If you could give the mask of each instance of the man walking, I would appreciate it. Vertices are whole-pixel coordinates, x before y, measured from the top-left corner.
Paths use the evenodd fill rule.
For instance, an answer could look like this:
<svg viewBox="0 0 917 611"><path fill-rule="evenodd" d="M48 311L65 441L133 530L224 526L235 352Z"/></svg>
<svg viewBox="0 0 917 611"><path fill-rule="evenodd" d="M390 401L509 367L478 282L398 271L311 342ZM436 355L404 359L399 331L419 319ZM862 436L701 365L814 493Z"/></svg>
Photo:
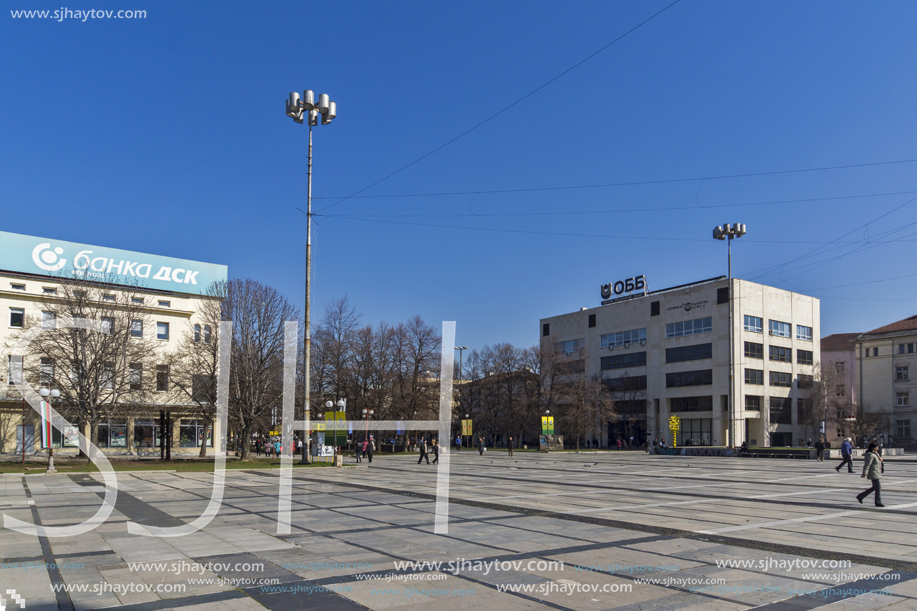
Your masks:
<svg viewBox="0 0 917 611"><path fill-rule="evenodd" d="M440 447L437 440L432 440L432 448L434 456L433 464L437 464L439 459Z"/></svg>
<svg viewBox="0 0 917 611"><path fill-rule="evenodd" d="M510 436L508 442L508 456L511 457L513 456L513 451L514 441L512 436Z"/></svg>
<svg viewBox="0 0 917 611"><path fill-rule="evenodd" d="M461 436L457 435L456 440L455 438L456 451L460 451L462 440L461 441Z"/></svg>
<svg viewBox="0 0 917 611"><path fill-rule="evenodd" d="M484 439L485 438L481 437L479 439L479 455L483 455L484 451L485 453L485 448Z"/></svg>
<svg viewBox="0 0 917 611"><path fill-rule="evenodd" d="M817 454L817 461L824 461L824 450L825 448L823 440L820 438L815 442L815 447Z"/></svg>
<svg viewBox="0 0 917 611"><path fill-rule="evenodd" d="M370 437L367 447L367 453L368 463L372 463L373 458L373 454L375 450L375 445L373 436Z"/></svg>
<svg viewBox="0 0 917 611"><path fill-rule="evenodd" d="M848 473L853 473L852 454L853 447L851 442L851 438L847 437L841 446L842 459L842 463L836 467L836 471L840 472L840 468L846 464L848 467Z"/></svg>
<svg viewBox="0 0 917 611"><path fill-rule="evenodd" d="M425 439L421 439L418 444L420 455L418 461L419 465L425 458L428 465L430 463L426 447L426 443Z"/></svg>
<svg viewBox="0 0 917 611"><path fill-rule="evenodd" d="M865 497L874 492L875 494L875 507L884 507L881 501L880 494L881 487L880 482L883 465L883 461L876 451L878 447L877 442L871 442L864 456L864 464L862 478L868 478L872 484L871 488L857 495L857 500L862 504Z"/></svg>

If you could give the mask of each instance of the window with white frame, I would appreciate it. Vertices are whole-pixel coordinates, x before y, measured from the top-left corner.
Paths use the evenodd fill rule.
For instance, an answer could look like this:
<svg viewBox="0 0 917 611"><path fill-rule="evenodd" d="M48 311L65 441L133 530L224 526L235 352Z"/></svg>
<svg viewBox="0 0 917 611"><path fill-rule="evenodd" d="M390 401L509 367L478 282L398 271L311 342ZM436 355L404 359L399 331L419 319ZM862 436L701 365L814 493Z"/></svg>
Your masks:
<svg viewBox="0 0 917 611"><path fill-rule="evenodd" d="M143 320L132 320L130 324L130 333L131 337L142 338L143 334Z"/></svg>
<svg viewBox="0 0 917 611"><path fill-rule="evenodd" d="M585 342L583 338L579 338L555 343L555 352L562 354L573 354L585 348Z"/></svg>
<svg viewBox="0 0 917 611"><path fill-rule="evenodd" d="M750 332L763 333L763 318L746 315L744 317L744 330Z"/></svg>
<svg viewBox="0 0 917 611"><path fill-rule="evenodd" d="M896 406L901 407L909 407L909 393L905 392L903 393L896 393Z"/></svg>
<svg viewBox="0 0 917 611"><path fill-rule="evenodd" d="M837 374L841 374L845 373L845 369L846 369L844 361L838 361L834 363L835 367L835 371Z"/></svg>
<svg viewBox="0 0 917 611"><path fill-rule="evenodd" d="M54 363L52 359L45 357L40 357L40 363L39 382L41 387L50 388L54 382Z"/></svg>
<svg viewBox="0 0 917 611"><path fill-rule="evenodd" d="M132 297L131 299L131 303L134 304L143 304L144 302L143 298L141 297Z"/></svg>
<svg viewBox="0 0 917 611"><path fill-rule="evenodd" d="M115 379L114 364L107 362L103 364L101 378L101 385L104 390L113 390L114 386L114 377Z"/></svg>
<svg viewBox="0 0 917 611"><path fill-rule="evenodd" d="M800 325L796 325L796 338L800 340L808 341L812 341L812 327Z"/></svg>
<svg viewBox="0 0 917 611"><path fill-rule="evenodd" d="M43 291L44 294L57 294L57 288L53 287L43 287L42 291Z"/></svg>
<svg viewBox="0 0 917 611"><path fill-rule="evenodd" d="M617 346L622 346L646 341L646 328L631 330L607 334L601 336L601 348L607 348Z"/></svg>
<svg viewBox="0 0 917 611"><path fill-rule="evenodd" d="M211 339L211 329L210 325L204 325L204 332L203 336L204 342L209 344Z"/></svg>
<svg viewBox="0 0 917 611"><path fill-rule="evenodd" d="M101 321L102 323L102 334L112 335L114 332L115 319L112 317L102 317Z"/></svg>
<svg viewBox="0 0 917 611"><path fill-rule="evenodd" d="M164 340L169 340L169 323L165 322L157 322L157 339Z"/></svg>
<svg viewBox="0 0 917 611"><path fill-rule="evenodd" d="M769 320L769 329L770 335L787 338L791 337L791 324L789 323L773 320Z"/></svg>
<svg viewBox="0 0 917 611"><path fill-rule="evenodd" d="M712 332L712 317L706 317L692 320L666 324L666 338L678 337Z"/></svg>
<svg viewBox="0 0 917 611"><path fill-rule="evenodd" d="M25 317L23 308L10 308L9 326L13 328L20 328L20 329L24 327L24 319Z"/></svg>
<svg viewBox="0 0 917 611"><path fill-rule="evenodd" d="M21 381L21 369L18 370L19 374L17 376L14 372L12 355L8 355L8 368L7 379L8 385L13 385L20 381Z"/></svg>
<svg viewBox="0 0 917 611"><path fill-rule="evenodd" d="M201 325L197 324L195 324L193 328L193 339L194 343L199 343L201 339Z"/></svg>
<svg viewBox="0 0 917 611"><path fill-rule="evenodd" d="M896 422L897 428L896 432L896 436L899 440L902 439L910 439L911 435L911 426L910 428L911 420L897 420Z"/></svg>
<svg viewBox="0 0 917 611"><path fill-rule="evenodd" d="M42 311L42 327L46 329L56 329L56 313L48 311Z"/></svg>
<svg viewBox="0 0 917 611"><path fill-rule="evenodd" d="M15 283L11 283L11 288L12 290L25 291L26 289L26 285L24 284Z"/></svg>
<svg viewBox="0 0 917 611"><path fill-rule="evenodd" d="M111 294L103 294L103 299L104 301L113 302L116 300L115 295Z"/></svg>
<svg viewBox="0 0 917 611"><path fill-rule="evenodd" d="M138 391L142 390L142 363L133 363L129 365L129 386L131 391Z"/></svg>
<svg viewBox="0 0 917 611"><path fill-rule="evenodd" d="M159 300L157 304L161 307L170 307L171 305L170 301L164 300Z"/></svg>
<svg viewBox="0 0 917 611"><path fill-rule="evenodd" d="M909 366L896 366L895 371L895 381L909 381Z"/></svg>

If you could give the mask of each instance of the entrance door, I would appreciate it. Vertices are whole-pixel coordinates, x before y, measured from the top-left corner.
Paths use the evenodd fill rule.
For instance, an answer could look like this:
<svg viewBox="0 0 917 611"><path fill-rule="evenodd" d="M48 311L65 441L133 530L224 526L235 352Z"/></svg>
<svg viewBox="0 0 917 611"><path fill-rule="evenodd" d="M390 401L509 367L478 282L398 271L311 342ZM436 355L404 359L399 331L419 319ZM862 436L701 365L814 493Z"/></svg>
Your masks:
<svg viewBox="0 0 917 611"><path fill-rule="evenodd" d="M34 454L34 425L25 425L25 454ZM23 425L17 425L16 432L16 453L21 455L23 451Z"/></svg>

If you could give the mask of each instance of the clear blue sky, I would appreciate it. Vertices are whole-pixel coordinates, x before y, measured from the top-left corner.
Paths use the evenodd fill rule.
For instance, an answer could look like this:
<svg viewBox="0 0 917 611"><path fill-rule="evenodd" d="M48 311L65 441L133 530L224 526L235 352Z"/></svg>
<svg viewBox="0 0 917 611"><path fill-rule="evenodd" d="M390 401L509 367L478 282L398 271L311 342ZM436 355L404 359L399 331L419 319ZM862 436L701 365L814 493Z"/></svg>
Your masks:
<svg viewBox="0 0 917 611"><path fill-rule="evenodd" d="M372 196L465 191L464 195L349 199L316 218L313 303L319 314L328 301L347 294L368 322L399 322L417 313L432 324L455 319L458 343L476 347L499 342L536 343L539 318L599 304L601 283L643 273L656 289L726 273L726 246L710 238L713 225L746 222L749 234L734 244L734 275L821 297L823 333L864 331L916 313L917 277L868 283L915 273L917 200L865 227L861 226L917 197L916 163L738 178L598 188L472 195L468 192L706 177L916 159L917 5L911 2L747 2L683 0L558 80L444 149L363 193ZM95 1L79 8L148 10L146 20L13 20L9 9L58 9L62 5L38 0L10 0L0 18L3 94L0 98L0 193L2 230L226 264L232 276L251 276L273 285L302 307L304 276L305 180L307 129L284 116L284 99L291 90L328 92L338 104L338 119L315 129L314 196L317 211L399 169L527 94L669 4L670 0L602 2L205 2Z"/></svg>

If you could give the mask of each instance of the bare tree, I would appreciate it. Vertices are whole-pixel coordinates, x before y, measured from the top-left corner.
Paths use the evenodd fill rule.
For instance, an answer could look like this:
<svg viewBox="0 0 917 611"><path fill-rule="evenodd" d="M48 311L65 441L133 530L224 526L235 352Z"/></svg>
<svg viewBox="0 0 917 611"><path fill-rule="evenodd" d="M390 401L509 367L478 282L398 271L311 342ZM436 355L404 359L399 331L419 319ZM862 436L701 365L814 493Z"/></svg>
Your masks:
<svg viewBox="0 0 917 611"><path fill-rule="evenodd" d="M229 406L230 416L237 429L240 443L240 457L244 460L249 457L251 436L256 427L270 419L271 413L278 413L282 403L284 336L284 322L298 319L299 314L286 298L275 289L252 279L233 279L226 284L225 297L222 301L222 320L233 320L232 364L231 368Z"/></svg>
<svg viewBox="0 0 917 611"><path fill-rule="evenodd" d="M89 427L91 441L99 445L99 426L101 422L143 411L150 405L147 400L152 388L157 352L154 328L144 306L144 295L137 286L114 285L114 277L108 283L61 277L56 292L44 294L41 303L42 315L26 321L26 328L43 327L44 331L31 342L23 371L41 385L58 389L61 395L58 411L80 428ZM79 319L98 325L98 330L69 327L62 324L69 319Z"/></svg>

